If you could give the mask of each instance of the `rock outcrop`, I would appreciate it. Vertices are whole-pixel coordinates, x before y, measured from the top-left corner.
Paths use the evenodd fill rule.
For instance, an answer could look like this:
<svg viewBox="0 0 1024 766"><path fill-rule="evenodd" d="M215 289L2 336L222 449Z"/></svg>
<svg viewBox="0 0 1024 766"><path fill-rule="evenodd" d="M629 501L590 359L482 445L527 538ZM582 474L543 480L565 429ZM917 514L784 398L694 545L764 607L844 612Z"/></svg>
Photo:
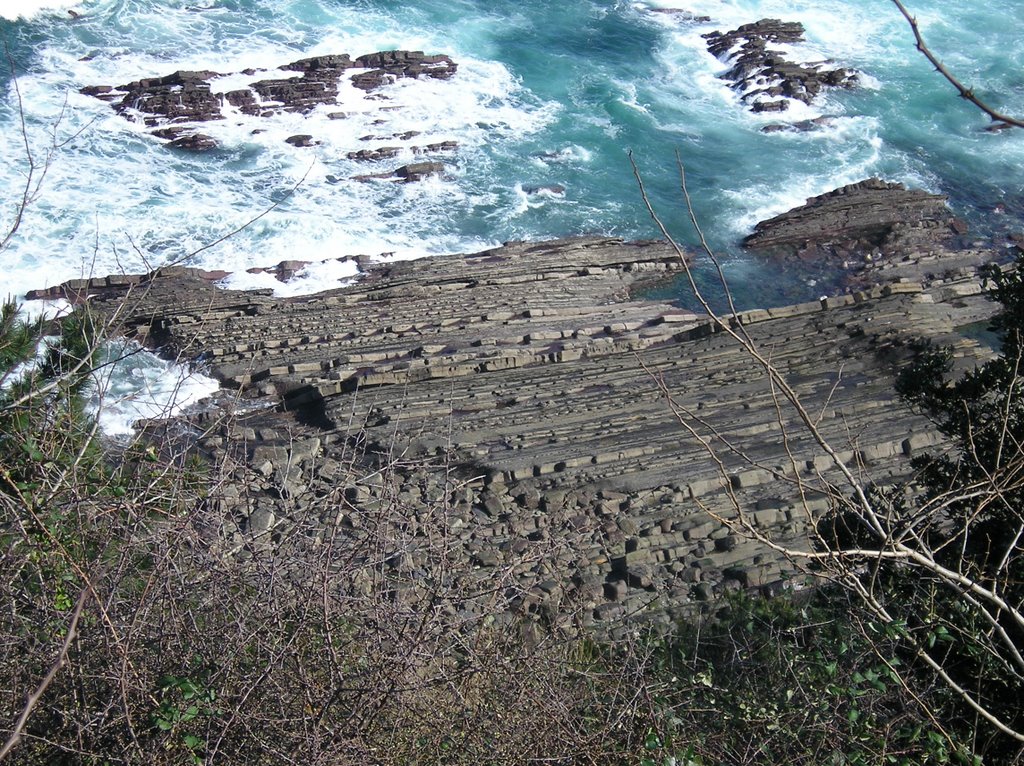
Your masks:
<svg viewBox="0 0 1024 766"><path fill-rule="evenodd" d="M258 559L295 533L326 541L370 568L346 587L386 587L396 600L410 589L431 587L430 546L443 541L444 577L465 583L468 597L447 607L456 615L486 607L534 616L550 628L616 634L637 622L661 625L704 608L729 588L777 589L789 576L792 565L723 524L740 506L753 524L794 545L806 545L809 526L830 504L824 488L837 475L788 405L779 403L761 368L715 321L665 304L632 300L629 293L646 278L671 275L681 264L668 245L592 238L535 244L517 243L477 254L368 265L360 283L314 296L280 299L263 292L226 292L184 268L133 279L116 278L72 286L100 311L121 311L126 331L167 350L201 357L225 386L272 407L244 407L222 422L219 412L196 417L201 447L230 477L209 502L228 516L219 531L227 554ZM968 366L984 352L951 330L992 310L976 282L962 275L924 289L908 282L806 304L740 314L726 319L766 350L842 456L868 479L884 485L909 473L909 456L939 440L930 423L896 400L892 378L914 337L950 342ZM793 486L798 478L819 488L800 495Z"/></svg>
<svg viewBox="0 0 1024 766"><path fill-rule="evenodd" d="M872 283L906 277L921 280L942 271L977 265L1000 257L991 250L961 247L957 239L967 232L967 225L946 206L946 197L873 178L808 199L804 205L757 224L753 233L744 239L744 247L787 258L809 261L829 259L845 266L854 278Z"/></svg>
<svg viewBox="0 0 1024 766"><path fill-rule="evenodd" d="M426 77L446 80L456 73L458 65L446 55L426 55L422 52L397 50L371 53L353 59L347 54L318 56L289 63L279 69L300 73L293 77L256 80L257 70L246 70L243 74L254 78L248 87L222 92L214 91L214 82L221 74L211 71L179 71L162 77L146 78L118 86L101 85L82 88L81 93L110 101L117 112L129 119L143 122L148 127L188 122L199 123L224 119L232 109L245 114L267 116L281 111L306 113L320 106L336 104L339 91L339 81L347 74L355 87L365 91L373 91L397 79Z"/></svg>
<svg viewBox="0 0 1024 766"><path fill-rule="evenodd" d="M803 26L797 22L786 22L776 19L763 19L724 33L717 31L704 35L710 52L718 58L731 63L731 68L721 76L730 81L733 88L741 94L741 99L755 112L782 112L788 110L790 99L810 104L825 87L851 87L857 83L857 73L845 68L827 68L828 62L801 64L788 61L782 51L770 48L770 44L795 44L803 41Z"/></svg>

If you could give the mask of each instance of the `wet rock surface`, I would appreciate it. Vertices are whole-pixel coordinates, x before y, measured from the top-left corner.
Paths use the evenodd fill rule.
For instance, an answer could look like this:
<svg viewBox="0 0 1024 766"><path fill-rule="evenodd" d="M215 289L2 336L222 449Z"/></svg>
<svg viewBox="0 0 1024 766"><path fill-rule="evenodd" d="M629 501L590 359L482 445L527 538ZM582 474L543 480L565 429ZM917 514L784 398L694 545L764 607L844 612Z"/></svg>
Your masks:
<svg viewBox="0 0 1024 766"><path fill-rule="evenodd" d="M676 252L663 243L589 238L513 244L480 253L365 266L360 283L314 296L281 299L265 292L220 291L201 273L183 269L69 285L65 291L90 294L97 311L122 311L126 331L159 347L201 358L236 396L239 407L192 417L202 451L227 477L210 501L226 516L219 533L225 554L259 561L296 536L343 551L366 566L344 588L387 587L395 599L436 586L437 571L461 587L453 615L489 610L530 616L549 629L616 636L641 624L657 627L707 608L729 589L777 590L789 580L791 564L728 528L738 502L755 525L794 545L808 545L808 528L831 502L822 490L795 491L796 477L822 488L838 475L786 405L780 406L760 368L715 321L663 303L631 300L631 291L649 278L670 276L680 268ZM846 462L880 485L908 476L910 456L940 440L932 425L896 400L892 381L913 337L952 343L961 364L970 365L986 352L953 332L954 327L992 311L971 272L928 285L901 282L801 305L746 312L727 319L767 350Z"/></svg>
<svg viewBox="0 0 1024 766"><path fill-rule="evenodd" d="M743 241L744 247L791 260L810 262L828 259L848 269L850 284L857 286L905 278L927 281L945 273L1007 257L995 247L965 242L967 225L946 206L947 197L872 178L808 199L805 204L756 225L754 232Z"/></svg>
<svg viewBox="0 0 1024 766"><path fill-rule="evenodd" d="M394 50L367 54L353 59L347 54L317 56L285 64L279 69L299 73L291 77L260 79L258 70L247 70L241 74L253 78L247 87L223 92L215 90L216 79L225 75L211 71L178 71L166 76L147 78L117 86L101 85L82 88L80 92L110 102L117 112L128 119L141 122L149 127L185 122L207 122L224 119L233 108L247 115L272 115L281 111L305 113L318 107L337 103L341 78L348 76L353 86L367 92L374 91L400 78L425 78L448 79L456 73L458 65L446 55L427 55L419 51Z"/></svg>
<svg viewBox="0 0 1024 766"><path fill-rule="evenodd" d="M733 89L740 93L741 100L755 112L783 112L788 110L790 99L809 104L826 88L848 88L857 84L857 73L847 68L829 68L829 61L801 64L790 61L782 50L768 47L773 44L793 44L803 42L803 26L797 22L787 22L777 19L763 19L723 33L717 31L704 35L708 49L713 55L731 65L730 69L721 76L732 83Z"/></svg>
<svg viewBox="0 0 1024 766"><path fill-rule="evenodd" d="M371 174L354 175L353 180L364 182L379 180L384 180L403 183L410 183L424 180L430 177L443 175L447 166L442 162L418 162L404 165L392 170Z"/></svg>

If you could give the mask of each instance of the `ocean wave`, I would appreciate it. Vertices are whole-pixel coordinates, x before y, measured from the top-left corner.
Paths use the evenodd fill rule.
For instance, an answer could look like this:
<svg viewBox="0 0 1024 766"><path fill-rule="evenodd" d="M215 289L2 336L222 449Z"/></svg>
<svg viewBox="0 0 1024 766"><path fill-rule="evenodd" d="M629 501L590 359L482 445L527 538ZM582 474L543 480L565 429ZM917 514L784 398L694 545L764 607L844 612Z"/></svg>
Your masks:
<svg viewBox="0 0 1024 766"><path fill-rule="evenodd" d="M20 19L31 19L43 13L50 12L56 13L62 11L66 17L69 10L79 13L81 8L80 0L6 0L0 8L0 17L12 21Z"/></svg>

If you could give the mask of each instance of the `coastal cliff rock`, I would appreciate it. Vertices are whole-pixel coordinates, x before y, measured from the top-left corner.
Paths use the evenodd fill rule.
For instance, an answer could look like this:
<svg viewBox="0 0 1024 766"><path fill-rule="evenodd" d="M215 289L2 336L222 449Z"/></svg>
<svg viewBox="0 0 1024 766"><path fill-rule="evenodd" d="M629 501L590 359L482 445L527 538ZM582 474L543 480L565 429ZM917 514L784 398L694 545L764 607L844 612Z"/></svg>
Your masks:
<svg viewBox="0 0 1024 766"><path fill-rule="evenodd" d="M662 303L633 300L630 292L650 278L670 276L680 268L678 254L665 243L586 238L542 243L514 243L479 253L364 266L359 283L313 296L291 298L216 289L202 273L181 269L67 285L68 297L90 295L94 310L123 316L125 331L168 351L200 358L246 405L225 416L221 410L193 417L201 450L230 476L209 501L227 516L219 531L226 554L257 560L296 535L325 540L368 568L341 588L385 587L395 600L433 584L429 545L442 540L445 578L465 584L453 615L489 610L531 616L550 629L617 635L638 623L660 626L702 610L730 589L777 590L793 572L790 563L733 531L721 519L735 518L737 502L755 523L794 545L806 545L813 520L830 506L825 488L838 474L788 405L780 405L761 368L714 320ZM724 319L766 350L847 463L875 483L888 484L910 473L909 457L940 439L930 423L897 401L892 380L913 339L923 336L954 346L961 365L972 365L985 351L953 333L953 327L992 311L967 273L929 288L906 282L806 304L743 313ZM795 492L796 479L822 483L821 491Z"/></svg>
<svg viewBox="0 0 1024 766"><path fill-rule="evenodd" d="M791 44L803 42L803 26L797 22L786 22L776 19L763 19L724 33L716 31L705 35L708 49L714 56L731 64L731 68L721 76L731 82L733 89L741 93L741 100L755 112L780 112L788 110L790 99L809 104L825 87L853 87L857 82L857 73L845 68L826 69L827 62L799 64L787 60L782 51L770 48L770 44Z"/></svg>
<svg viewBox="0 0 1024 766"><path fill-rule="evenodd" d="M980 250L958 246L957 238L967 232L967 226L946 206L946 197L872 178L809 199L801 206L759 223L742 244L746 248L798 260L832 259L841 262L855 276L873 281L908 277L920 280L937 271L973 266L999 257L989 249Z"/></svg>

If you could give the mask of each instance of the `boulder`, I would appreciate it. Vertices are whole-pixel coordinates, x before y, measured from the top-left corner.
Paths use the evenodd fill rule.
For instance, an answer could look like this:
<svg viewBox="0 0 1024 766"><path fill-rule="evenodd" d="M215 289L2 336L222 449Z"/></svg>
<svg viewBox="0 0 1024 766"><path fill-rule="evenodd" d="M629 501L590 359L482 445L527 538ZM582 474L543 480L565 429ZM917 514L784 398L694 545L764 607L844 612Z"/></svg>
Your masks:
<svg viewBox="0 0 1024 766"><path fill-rule="evenodd" d="M375 161L393 158L399 154L401 150L399 147L381 147L374 149L366 149L348 153L347 158L351 160L364 161Z"/></svg>
<svg viewBox="0 0 1024 766"><path fill-rule="evenodd" d="M167 145L170 148L184 150L192 152L204 152L216 149L219 145L215 139L205 134L199 133L187 133L170 141Z"/></svg>
<svg viewBox="0 0 1024 766"><path fill-rule="evenodd" d="M298 147L309 147L317 145L318 142L314 140L313 136L308 134L299 134L288 137L285 143Z"/></svg>
<svg viewBox="0 0 1024 766"><path fill-rule="evenodd" d="M443 173L446 167L444 163L438 162L419 162L403 166L397 169L394 173L396 177L401 179L405 182L411 182L418 181L433 175L437 175Z"/></svg>
<svg viewBox="0 0 1024 766"><path fill-rule="evenodd" d="M426 145L421 147L413 145L412 150L415 154L448 152L452 152L458 150L458 143L453 139Z"/></svg>
<svg viewBox="0 0 1024 766"><path fill-rule="evenodd" d="M401 166L394 171L354 176L352 179L365 182L378 179L396 181L406 183L419 181L431 176L443 173L446 167L444 163L438 162L419 162Z"/></svg>

